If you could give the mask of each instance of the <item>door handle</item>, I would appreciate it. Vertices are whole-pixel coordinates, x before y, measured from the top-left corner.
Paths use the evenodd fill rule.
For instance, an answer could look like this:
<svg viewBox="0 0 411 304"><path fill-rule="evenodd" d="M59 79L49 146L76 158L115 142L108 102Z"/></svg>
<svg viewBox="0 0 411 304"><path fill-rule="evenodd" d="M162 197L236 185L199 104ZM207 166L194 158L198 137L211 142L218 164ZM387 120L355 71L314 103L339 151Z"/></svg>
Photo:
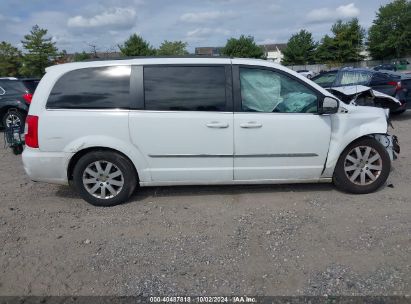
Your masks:
<svg viewBox="0 0 411 304"><path fill-rule="evenodd" d="M207 123L206 126L210 128L228 128L229 124L228 123L220 122L209 122L211 123Z"/></svg>
<svg viewBox="0 0 411 304"><path fill-rule="evenodd" d="M262 126L262 124L260 123L258 123L254 121L250 121L250 122L240 124L240 127L243 128L261 128Z"/></svg>

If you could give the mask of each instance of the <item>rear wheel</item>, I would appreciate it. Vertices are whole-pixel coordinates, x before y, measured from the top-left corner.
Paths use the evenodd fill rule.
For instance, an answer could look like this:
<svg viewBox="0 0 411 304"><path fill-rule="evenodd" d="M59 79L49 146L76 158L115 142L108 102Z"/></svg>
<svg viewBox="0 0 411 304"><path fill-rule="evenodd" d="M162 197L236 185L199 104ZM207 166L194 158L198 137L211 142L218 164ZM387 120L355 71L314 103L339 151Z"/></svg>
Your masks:
<svg viewBox="0 0 411 304"><path fill-rule="evenodd" d="M2 119L2 123L5 128L12 127L10 126L15 126L19 125L20 126L24 126L25 120L25 116L26 116L23 112L16 110L8 110L4 115Z"/></svg>
<svg viewBox="0 0 411 304"><path fill-rule="evenodd" d="M377 141L371 138L364 138L354 142L347 147L341 155L336 166L333 178L334 184L339 188L348 192L361 194L373 192L383 185L387 179L391 168L391 161L388 153L384 147Z"/></svg>
<svg viewBox="0 0 411 304"><path fill-rule="evenodd" d="M126 158L122 155L111 151L93 151L80 158L74 168L73 175L73 182L75 187L82 197L84 199L91 204L97 206L112 206L123 203L127 201L136 188L137 182L137 176L133 164Z"/></svg>

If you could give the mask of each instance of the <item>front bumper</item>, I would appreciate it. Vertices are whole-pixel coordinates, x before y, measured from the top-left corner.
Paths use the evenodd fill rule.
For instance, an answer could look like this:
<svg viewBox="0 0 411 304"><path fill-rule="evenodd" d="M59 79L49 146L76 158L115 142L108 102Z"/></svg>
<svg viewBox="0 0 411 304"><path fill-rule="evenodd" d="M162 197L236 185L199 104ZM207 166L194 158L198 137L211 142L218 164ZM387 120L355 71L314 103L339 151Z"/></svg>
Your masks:
<svg viewBox="0 0 411 304"><path fill-rule="evenodd" d="M375 133L374 138L382 144L386 149L389 154L391 160L393 161L393 160L397 159L397 154L401 153L400 152L400 148L397 136L393 135L385 134L376 134Z"/></svg>

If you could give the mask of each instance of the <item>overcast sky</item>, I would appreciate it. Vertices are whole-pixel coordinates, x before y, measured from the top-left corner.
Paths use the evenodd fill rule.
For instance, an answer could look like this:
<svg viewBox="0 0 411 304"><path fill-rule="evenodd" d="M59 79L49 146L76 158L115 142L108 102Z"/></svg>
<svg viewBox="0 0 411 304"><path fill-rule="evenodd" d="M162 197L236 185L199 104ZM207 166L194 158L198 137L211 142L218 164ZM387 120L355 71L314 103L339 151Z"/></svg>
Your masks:
<svg viewBox="0 0 411 304"><path fill-rule="evenodd" d="M306 29L312 32L315 39L319 39L330 30L331 25L338 19L346 20L357 16L362 26L367 29L371 24L379 7L390 2L389 0L302 0L298 1L286 0L101 0L97 1L77 0L1 0L0 21L0 41L4 40L19 46L24 35L36 24L49 30L49 34L56 43L59 49L65 49L69 52L90 50L89 44L98 45L98 51L117 50L117 44L121 43L132 33L140 34L154 46L158 47L163 40L182 40L187 42L190 51L199 46L223 46L228 38L244 34L254 36L257 43L286 43L290 35L302 29Z"/></svg>

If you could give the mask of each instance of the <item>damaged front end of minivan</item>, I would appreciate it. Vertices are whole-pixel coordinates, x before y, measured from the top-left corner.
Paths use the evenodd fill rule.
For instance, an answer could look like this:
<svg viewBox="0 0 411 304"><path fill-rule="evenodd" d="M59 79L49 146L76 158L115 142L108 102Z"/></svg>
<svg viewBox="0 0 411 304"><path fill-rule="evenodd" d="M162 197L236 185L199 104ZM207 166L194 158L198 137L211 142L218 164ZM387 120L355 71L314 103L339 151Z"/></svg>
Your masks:
<svg viewBox="0 0 411 304"><path fill-rule="evenodd" d="M369 106L388 109L391 111L395 111L402 105L399 100L391 96L375 90L369 87L361 85L354 85L352 86L347 86L335 87L326 89L331 93L337 97L346 104L358 105L363 106Z"/></svg>
<svg viewBox="0 0 411 304"><path fill-rule="evenodd" d="M400 152L400 148L397 136L393 135L385 134L373 134L372 137L374 138L384 146L390 156L390 159L393 160L397 159L397 154L401 153Z"/></svg>
<svg viewBox="0 0 411 304"><path fill-rule="evenodd" d="M389 110L371 106L360 106L355 103L346 104L340 102L339 112L335 115L331 115L332 127L333 125L328 156L322 177L329 177L333 176L334 169L340 156L347 147L354 142L364 138L372 138L379 142L384 147L388 153L391 161L395 160L400 152L400 148L397 136L390 134L388 128L390 126L389 115Z"/></svg>

